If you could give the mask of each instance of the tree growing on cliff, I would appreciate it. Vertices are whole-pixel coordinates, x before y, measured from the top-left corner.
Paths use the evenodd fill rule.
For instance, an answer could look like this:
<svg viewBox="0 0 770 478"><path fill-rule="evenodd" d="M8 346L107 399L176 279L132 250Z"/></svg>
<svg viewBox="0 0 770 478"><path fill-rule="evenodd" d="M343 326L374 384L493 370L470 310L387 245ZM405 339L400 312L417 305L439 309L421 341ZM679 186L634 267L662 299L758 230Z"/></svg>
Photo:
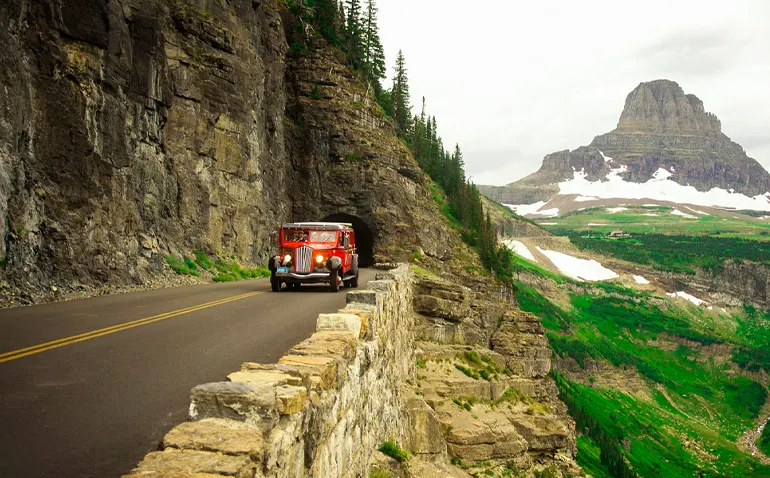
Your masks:
<svg viewBox="0 0 770 478"><path fill-rule="evenodd" d="M336 0L315 0L314 13L316 28L317 32L332 45L336 46L340 46L341 42L340 33L342 24L338 21L339 7Z"/></svg>
<svg viewBox="0 0 770 478"><path fill-rule="evenodd" d="M380 39L377 19L378 9L374 0L368 0L367 5L366 14L363 27L363 47L364 51L363 60L365 69L369 80L372 84L378 97L382 90L380 81L386 77L386 71L384 49Z"/></svg>
<svg viewBox="0 0 770 478"><path fill-rule="evenodd" d="M348 0L347 15L345 31L345 42L346 52L351 66L355 69L361 69L365 64L364 51L365 47L364 42L364 26L361 15L361 5L359 0Z"/></svg>
<svg viewBox="0 0 770 478"><path fill-rule="evenodd" d="M410 129L411 111L409 89L405 57L400 49L399 51L396 62L394 79L391 94L393 116L399 133L403 136L407 135Z"/></svg>

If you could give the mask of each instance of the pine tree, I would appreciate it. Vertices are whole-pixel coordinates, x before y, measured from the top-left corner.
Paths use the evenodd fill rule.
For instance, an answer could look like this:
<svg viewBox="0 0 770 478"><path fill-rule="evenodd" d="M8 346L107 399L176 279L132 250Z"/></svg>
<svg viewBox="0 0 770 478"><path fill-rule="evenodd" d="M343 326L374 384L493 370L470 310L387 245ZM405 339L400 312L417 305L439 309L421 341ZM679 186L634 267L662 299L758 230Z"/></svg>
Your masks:
<svg viewBox="0 0 770 478"><path fill-rule="evenodd" d="M315 0L315 22L317 31L331 44L335 46L340 46L340 27L338 20L339 9L336 0Z"/></svg>
<svg viewBox="0 0 770 478"><path fill-rule="evenodd" d="M362 22L360 0L348 0L347 16L346 23L346 47L349 61L351 66L355 69L360 69L364 64L364 32Z"/></svg>
<svg viewBox="0 0 770 478"><path fill-rule="evenodd" d="M375 89L381 90L380 81L386 77L386 71L384 49L380 39L377 19L378 9L374 0L367 0L367 4L366 15L363 27L363 60L370 81L375 84Z"/></svg>
<svg viewBox="0 0 770 478"><path fill-rule="evenodd" d="M393 118L400 134L405 137L408 133L411 116L411 111L408 80L405 59L402 51L400 49L398 55L396 62L394 80L391 94L392 98Z"/></svg>

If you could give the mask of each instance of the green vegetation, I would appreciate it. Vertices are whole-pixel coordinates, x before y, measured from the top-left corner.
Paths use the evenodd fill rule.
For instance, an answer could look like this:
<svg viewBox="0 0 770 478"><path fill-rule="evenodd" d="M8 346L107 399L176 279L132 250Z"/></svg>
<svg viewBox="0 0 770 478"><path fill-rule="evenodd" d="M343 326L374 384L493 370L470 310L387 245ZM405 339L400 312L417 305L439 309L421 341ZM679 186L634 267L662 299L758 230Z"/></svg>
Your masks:
<svg viewBox="0 0 770 478"><path fill-rule="evenodd" d="M567 405L580 433L578 461L586 471L596 476L768 476L770 469L737 448L736 442L755 422L768 398L767 388L748 377L734 374L734 365L710 355L708 345L724 344L733 350L731 357L734 363L747 370L770 370L770 313L747 307L730 315L688 306L679 306L673 302L612 283L583 284L572 282L557 305L531 284L515 283L515 291L521 309L539 315L555 356L574 359L580 367L587 368L589 360L606 361L619 371L633 371L639 378L638 384L628 389L625 380L604 379L606 372L586 371L580 379L554 372L561 398ZM552 280L545 274L534 274L537 281ZM541 412L534 407L531 413Z"/></svg>
<svg viewBox="0 0 770 478"><path fill-rule="evenodd" d="M455 364L455 367L467 376L478 380L482 379L490 381L503 374L510 374L509 370L498 367L490 356L479 354L476 350L471 350L458 354L458 358L462 360L465 364Z"/></svg>
<svg viewBox="0 0 770 478"><path fill-rule="evenodd" d="M405 450L401 449L399 445L392 439L386 441L379 447L379 451L395 460L400 463L403 463L409 460L409 454Z"/></svg>
<svg viewBox="0 0 770 478"><path fill-rule="evenodd" d="M766 455L770 456L770 423L764 427L764 428L762 433L756 443L757 447Z"/></svg>
<svg viewBox="0 0 770 478"><path fill-rule="evenodd" d="M766 241L770 241L770 221L739 217L729 213L722 215L709 215L699 214L685 207L679 210L696 218L691 219L671 214L674 208L666 206L629 206L627 211L611 213L604 207L596 207L569 213L561 217L549 219L541 226L551 231L562 234L574 231L581 231L604 235L614 230L620 229L631 234L649 233L683 235L706 235L720 237L735 237Z"/></svg>
<svg viewBox="0 0 770 478"><path fill-rule="evenodd" d="M234 260L216 259L213 262L207 253L197 250L193 252L195 259L186 257L182 258L172 255L166 256L166 262L177 274L184 275L200 276L200 271L205 270L212 274L214 282L228 282L270 276L269 270L265 267L253 268L244 268L239 263Z"/></svg>
<svg viewBox="0 0 770 478"><path fill-rule="evenodd" d="M571 242L581 249L612 255L621 259L637 263L651 265L658 269L695 274L695 268L716 270L729 260L746 260L770 265L770 241L759 241L730 237L654 234L636 234L630 238L609 239L603 236L590 235L588 236L573 232L569 234Z"/></svg>
<svg viewBox="0 0 770 478"><path fill-rule="evenodd" d="M595 478L612 478L609 470L601 463L600 454L600 449L588 435L577 436L578 455L580 458L580 465L586 473Z"/></svg>
<svg viewBox="0 0 770 478"><path fill-rule="evenodd" d="M370 471L370 473L369 477L372 478L393 478L393 475L388 471L375 468Z"/></svg>
<svg viewBox="0 0 770 478"><path fill-rule="evenodd" d="M176 256L172 255L167 255L166 260L167 264L178 274L183 275L189 275L199 277L200 275L198 268L195 262L188 258L180 258Z"/></svg>

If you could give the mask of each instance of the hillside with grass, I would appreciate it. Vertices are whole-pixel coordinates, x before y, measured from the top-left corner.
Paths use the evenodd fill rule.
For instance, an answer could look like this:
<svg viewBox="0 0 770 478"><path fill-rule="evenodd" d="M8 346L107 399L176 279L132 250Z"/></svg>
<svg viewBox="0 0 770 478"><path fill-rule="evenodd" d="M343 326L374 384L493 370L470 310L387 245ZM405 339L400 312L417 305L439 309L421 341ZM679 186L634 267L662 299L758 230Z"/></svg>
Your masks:
<svg viewBox="0 0 770 478"><path fill-rule="evenodd" d="M516 295L521 308L540 317L554 355L554 378L582 437L578 439L578 461L592 476L770 476L770 468L748 453L740 442L745 433L767 419L767 373L770 369L770 314L752 307L714 308L686 304L648 290L637 290L611 282L578 282L543 269L532 262L516 256ZM762 449L762 439L769 441L766 434L756 443Z"/></svg>

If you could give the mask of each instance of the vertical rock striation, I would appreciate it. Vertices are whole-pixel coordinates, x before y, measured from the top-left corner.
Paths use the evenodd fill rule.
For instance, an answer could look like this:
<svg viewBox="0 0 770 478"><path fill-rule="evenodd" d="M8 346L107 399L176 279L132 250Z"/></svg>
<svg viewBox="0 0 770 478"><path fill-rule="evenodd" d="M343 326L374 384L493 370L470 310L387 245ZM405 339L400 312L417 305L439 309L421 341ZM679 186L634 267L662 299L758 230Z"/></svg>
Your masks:
<svg viewBox="0 0 770 478"><path fill-rule="evenodd" d="M424 176L364 85L339 54L326 47L289 54L295 20L283 1L217 0L26 1L11 0L0 5L0 36L5 47L0 54L0 289L21 291L26 302L38 300L41 289L141 283L163 271L166 254L184 254L196 249L236 256L248 262L262 262L271 250L271 233L278 223L292 220L353 219L371 235L371 252L385 260L411 253L399 244L412 243L437 256L446 252L446 228L430 219L438 213L424 184Z"/></svg>

